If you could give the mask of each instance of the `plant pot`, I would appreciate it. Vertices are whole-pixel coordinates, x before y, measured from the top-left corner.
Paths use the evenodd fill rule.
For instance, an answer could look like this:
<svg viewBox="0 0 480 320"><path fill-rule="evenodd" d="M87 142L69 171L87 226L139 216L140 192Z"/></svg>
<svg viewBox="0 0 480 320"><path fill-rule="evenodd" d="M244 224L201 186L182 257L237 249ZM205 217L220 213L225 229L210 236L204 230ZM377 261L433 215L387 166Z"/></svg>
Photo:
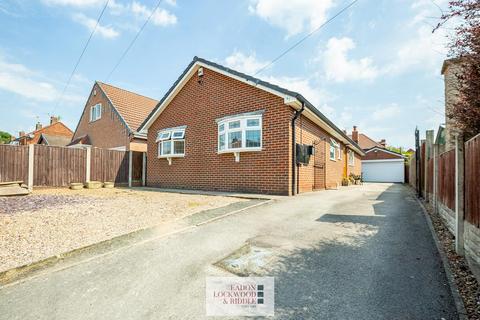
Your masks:
<svg viewBox="0 0 480 320"><path fill-rule="evenodd" d="M104 182L103 187L106 188L114 188L114 182Z"/></svg>
<svg viewBox="0 0 480 320"><path fill-rule="evenodd" d="M97 189L102 187L102 183L98 181L91 181L86 183L86 188L89 189Z"/></svg>
<svg viewBox="0 0 480 320"><path fill-rule="evenodd" d="M71 183L70 185L70 189L75 190L79 190L84 188L84 187L83 183Z"/></svg>

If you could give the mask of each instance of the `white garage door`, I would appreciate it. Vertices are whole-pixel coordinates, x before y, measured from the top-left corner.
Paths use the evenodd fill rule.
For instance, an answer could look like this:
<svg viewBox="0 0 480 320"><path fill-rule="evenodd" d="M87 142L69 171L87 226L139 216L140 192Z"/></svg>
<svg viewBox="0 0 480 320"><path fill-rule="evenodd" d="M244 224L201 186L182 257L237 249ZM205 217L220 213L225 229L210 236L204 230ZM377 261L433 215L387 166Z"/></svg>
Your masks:
<svg viewBox="0 0 480 320"><path fill-rule="evenodd" d="M404 182L404 159L395 159L393 160L366 160L362 161L362 168L363 180L367 182Z"/></svg>

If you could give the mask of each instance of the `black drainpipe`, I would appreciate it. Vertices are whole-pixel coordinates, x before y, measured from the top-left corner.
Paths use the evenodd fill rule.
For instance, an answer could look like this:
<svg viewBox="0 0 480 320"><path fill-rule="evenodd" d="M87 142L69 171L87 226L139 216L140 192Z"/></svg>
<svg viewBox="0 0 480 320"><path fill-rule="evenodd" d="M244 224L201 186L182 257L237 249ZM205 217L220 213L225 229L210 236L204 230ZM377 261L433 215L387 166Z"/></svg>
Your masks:
<svg viewBox="0 0 480 320"><path fill-rule="evenodd" d="M297 192L296 165L297 167L296 160L296 135L295 124L297 119L305 109L305 104L306 103L302 102L302 106L300 110L296 110L293 118L292 119L292 195L295 195Z"/></svg>

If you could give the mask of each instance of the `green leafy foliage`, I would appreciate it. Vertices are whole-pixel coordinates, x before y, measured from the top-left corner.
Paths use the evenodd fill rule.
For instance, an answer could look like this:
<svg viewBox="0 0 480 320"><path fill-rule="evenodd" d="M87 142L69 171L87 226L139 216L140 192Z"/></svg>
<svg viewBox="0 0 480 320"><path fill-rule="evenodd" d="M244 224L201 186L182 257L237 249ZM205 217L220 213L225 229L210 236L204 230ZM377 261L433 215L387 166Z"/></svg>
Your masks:
<svg viewBox="0 0 480 320"><path fill-rule="evenodd" d="M8 144L11 140L11 136L8 132L0 131L0 144Z"/></svg>

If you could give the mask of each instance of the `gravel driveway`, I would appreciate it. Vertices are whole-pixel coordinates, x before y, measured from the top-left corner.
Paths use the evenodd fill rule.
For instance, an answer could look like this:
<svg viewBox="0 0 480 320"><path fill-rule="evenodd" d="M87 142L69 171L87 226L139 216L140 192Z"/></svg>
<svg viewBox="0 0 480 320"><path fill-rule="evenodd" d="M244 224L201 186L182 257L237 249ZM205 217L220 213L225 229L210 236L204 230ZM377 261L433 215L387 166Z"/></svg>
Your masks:
<svg viewBox="0 0 480 320"><path fill-rule="evenodd" d="M117 236L137 230L173 221L201 211L221 207L244 200L230 197L195 195L124 189L86 189L75 191L67 189L46 189L36 190L33 194L23 197L0 197L0 272L98 242Z"/></svg>

